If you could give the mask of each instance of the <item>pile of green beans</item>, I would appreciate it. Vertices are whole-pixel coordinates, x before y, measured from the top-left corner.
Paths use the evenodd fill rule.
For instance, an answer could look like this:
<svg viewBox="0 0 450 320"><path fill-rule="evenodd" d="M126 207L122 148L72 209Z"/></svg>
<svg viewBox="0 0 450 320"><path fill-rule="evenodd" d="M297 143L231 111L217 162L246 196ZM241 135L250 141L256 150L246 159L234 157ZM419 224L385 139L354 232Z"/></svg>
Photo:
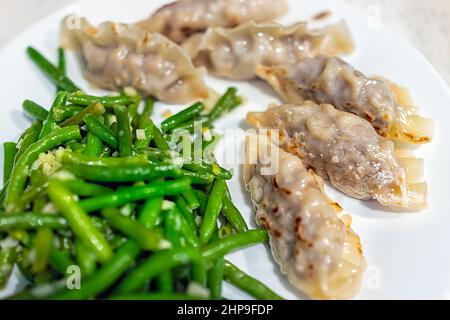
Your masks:
<svg viewBox="0 0 450 320"><path fill-rule="evenodd" d="M268 241L267 232L262 229L250 230L231 198L227 183L232 177L232 172L214 163L184 159L173 144L172 137L178 128L190 128L195 121L202 120L203 126L212 129L215 120L238 105L241 101L235 88L229 88L209 113L202 102L197 102L165 120L158 127L152 119L154 100L148 97L144 102L138 95L95 96L84 93L66 76L64 50L58 48L58 64L54 65L35 49L30 47L27 51L32 61L56 85L56 97L46 107L30 100L23 101L24 113L34 121L17 142L4 142L3 147L4 154L3 183L0 200L0 288L6 285L15 263L28 281L28 286L21 292L10 298L25 299L222 299L222 284L227 281L258 299L279 299L277 295L257 280L244 273L224 258L228 253ZM78 267L80 288L72 290L67 284L73 267ZM191 139L197 138L193 132Z"/></svg>

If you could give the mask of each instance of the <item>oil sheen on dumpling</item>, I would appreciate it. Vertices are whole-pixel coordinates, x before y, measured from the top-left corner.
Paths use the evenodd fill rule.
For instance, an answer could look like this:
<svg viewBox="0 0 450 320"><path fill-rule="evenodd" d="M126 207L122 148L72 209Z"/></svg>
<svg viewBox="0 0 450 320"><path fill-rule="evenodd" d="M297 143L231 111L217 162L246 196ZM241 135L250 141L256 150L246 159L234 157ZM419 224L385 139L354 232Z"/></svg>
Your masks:
<svg viewBox="0 0 450 320"><path fill-rule="evenodd" d="M247 118L250 124L259 128L270 128L279 129L283 139L283 148L291 153L300 157L308 168L313 168L315 172L323 178L328 179L336 188L353 197L366 200L373 199L377 200L381 205L386 206L415 210L426 207L426 183L420 183L422 176L422 163L421 159L407 158L401 159L395 155L393 142L378 135L369 122L353 114L341 111L328 104L318 105L309 100L300 105L289 104L271 107L265 112L253 112L248 114Z"/></svg>
<svg viewBox="0 0 450 320"><path fill-rule="evenodd" d="M246 186L250 193L256 212L256 221L268 230L273 255L275 260L280 266L281 270L287 277L291 284L311 297L318 299L345 299L353 297L359 290L364 270L366 265L359 237L350 229L350 216L338 217L339 206L328 198L323 192L321 179L306 168L299 158L279 149L272 144L270 148L279 154L276 158L270 158L278 163L278 172L265 172L268 161L259 155L258 147L267 139L260 139L259 143L247 145L247 159L257 156L255 161L249 161L244 167L244 177Z"/></svg>
<svg viewBox="0 0 450 320"><path fill-rule="evenodd" d="M288 27L273 23L269 24L258 24L254 22L250 22L232 29L220 28L211 28L203 36L193 37L183 45L192 57L197 66L205 66L209 72L217 76L237 80L249 80L256 77L255 69L258 65L269 66L288 63L296 63L307 56L314 56L318 54L333 55L349 53L353 50L353 42L349 30L344 22L326 27L322 29L310 30L305 22L295 24Z"/></svg>
<svg viewBox="0 0 450 320"><path fill-rule="evenodd" d="M104 89L117 90L127 87L133 87L145 96L154 96L162 101L170 103L184 103L195 100L208 99L210 92L202 78L204 73L202 70L195 68L184 50L167 38L157 33L149 33L136 26L107 22L102 23L97 27L91 26L86 19L81 19L79 28L69 28L72 24L67 20L63 21L62 42L64 46L74 47L80 54L85 66L85 75L88 80Z"/></svg>
<svg viewBox="0 0 450 320"><path fill-rule="evenodd" d="M271 0L181 0L163 6L147 19L138 23L138 25L151 32L157 32L165 35L177 43L181 43L187 38L196 33L204 31L210 27L234 27L249 21L264 22L271 21L282 15L286 10L286 4L284 0L277 0L276 4Z"/></svg>
<svg viewBox="0 0 450 320"><path fill-rule="evenodd" d="M365 76L338 57L328 57L323 55L310 58L306 58L295 64L272 66L262 66L257 68L257 75L268 81L283 98L287 103L300 103L306 100L311 100L317 103L329 103L341 110L353 113L369 121L379 134L387 138L412 143L426 143L432 139L433 131L432 121L419 116L415 112L411 107L402 105L398 101L389 84L382 80Z"/></svg>

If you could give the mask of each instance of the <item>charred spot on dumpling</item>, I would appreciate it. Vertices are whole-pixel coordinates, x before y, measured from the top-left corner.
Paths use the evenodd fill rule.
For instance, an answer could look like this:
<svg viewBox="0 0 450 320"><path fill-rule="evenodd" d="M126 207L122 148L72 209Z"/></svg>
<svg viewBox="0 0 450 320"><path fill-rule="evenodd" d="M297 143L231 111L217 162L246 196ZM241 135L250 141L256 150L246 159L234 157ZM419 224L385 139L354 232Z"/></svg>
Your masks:
<svg viewBox="0 0 450 320"><path fill-rule="evenodd" d="M273 184L275 188L279 189L279 187L276 176L275 175L272 179Z"/></svg>
<svg viewBox="0 0 450 320"><path fill-rule="evenodd" d="M364 114L365 119L369 121L369 122L373 122L375 119L375 118L372 114L367 111L365 111Z"/></svg>
<svg viewBox="0 0 450 320"><path fill-rule="evenodd" d="M273 231L273 232L275 236L275 237L280 238L282 237L282 232L280 230L276 229L274 230Z"/></svg>
<svg viewBox="0 0 450 320"><path fill-rule="evenodd" d="M145 33L142 39L142 43L144 46L148 44L149 40L149 33Z"/></svg>
<svg viewBox="0 0 450 320"><path fill-rule="evenodd" d="M194 34L199 32L203 32L207 30L205 29L197 29L187 26L183 26L181 29L181 33L186 37L184 38L188 38Z"/></svg>
<svg viewBox="0 0 450 320"><path fill-rule="evenodd" d="M343 211L343 209L338 203L333 201L333 202L330 203L330 205L337 211L335 212L339 212Z"/></svg>

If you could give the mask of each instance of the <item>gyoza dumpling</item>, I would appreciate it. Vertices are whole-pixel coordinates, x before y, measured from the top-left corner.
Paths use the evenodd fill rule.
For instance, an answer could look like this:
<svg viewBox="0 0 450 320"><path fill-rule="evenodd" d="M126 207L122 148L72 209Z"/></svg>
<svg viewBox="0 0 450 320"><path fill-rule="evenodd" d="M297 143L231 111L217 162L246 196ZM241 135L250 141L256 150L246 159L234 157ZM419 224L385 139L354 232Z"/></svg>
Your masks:
<svg viewBox="0 0 450 320"><path fill-rule="evenodd" d="M154 96L162 101L170 103L184 103L195 100L207 99L210 93L202 78L205 73L200 69L195 68L184 50L167 38L157 33L149 33L136 26L107 22L101 24L97 27L92 27L86 19L81 19L79 28L70 28L71 24L67 19L63 21L62 45L74 47L80 54L85 66L85 75L88 80L102 88L116 90L131 86L145 96Z"/></svg>
<svg viewBox="0 0 450 320"><path fill-rule="evenodd" d="M359 290L366 264L359 237L350 229L350 216L337 217L341 207L328 198L323 192L321 179L306 168L298 157L290 154L267 142L265 137L260 136L255 143L249 142L246 149L247 161L244 170L245 184L250 193L256 212L256 221L267 229L274 258L292 285L312 297L319 299L344 299L353 297ZM273 154L268 158L262 149ZM267 169L271 166L277 170Z"/></svg>
<svg viewBox="0 0 450 320"><path fill-rule="evenodd" d="M336 188L353 197L365 200L374 199L384 206L396 207L415 210L426 207L426 183L419 183L422 177L422 160L410 158L400 159L395 155L393 142L378 135L369 122L351 113L340 111L328 104L318 105L308 100L300 105L289 104L271 107L265 112L252 112L247 115L248 122L258 128L270 128L279 129L283 140L282 146L287 151L300 157L308 168L313 168L316 173L322 177L329 180Z"/></svg>
<svg viewBox="0 0 450 320"><path fill-rule="evenodd" d="M344 22L326 27L322 29L310 30L305 22L286 27L278 24L257 24L253 21L232 29L218 28L211 28L204 35L195 37L189 40L183 45L193 58L195 65L207 67L210 73L225 78L237 80L249 80L256 77L255 68L259 65L269 66L287 63L296 63L306 57L319 54L334 55L348 53L353 50L353 43L348 28Z"/></svg>
<svg viewBox="0 0 450 320"><path fill-rule="evenodd" d="M138 23L138 25L151 32L157 32L165 35L177 43L181 43L187 38L196 33L204 31L210 27L234 27L249 21L264 22L271 21L282 15L286 10L286 4L284 0L278 0L274 6L274 1L268 0L180 0L163 6L147 19Z"/></svg>
<svg viewBox="0 0 450 320"><path fill-rule="evenodd" d="M301 103L305 100L311 100L317 103L328 103L341 110L353 113L369 121L379 134L387 138L412 143L423 143L428 142L432 139L433 129L432 121L416 115L414 110L408 106L401 105L397 100L394 93L385 81L368 77L358 71L338 57L322 56L304 59L295 64L271 66L261 66L257 68L257 75L268 81L283 98L287 103Z"/></svg>

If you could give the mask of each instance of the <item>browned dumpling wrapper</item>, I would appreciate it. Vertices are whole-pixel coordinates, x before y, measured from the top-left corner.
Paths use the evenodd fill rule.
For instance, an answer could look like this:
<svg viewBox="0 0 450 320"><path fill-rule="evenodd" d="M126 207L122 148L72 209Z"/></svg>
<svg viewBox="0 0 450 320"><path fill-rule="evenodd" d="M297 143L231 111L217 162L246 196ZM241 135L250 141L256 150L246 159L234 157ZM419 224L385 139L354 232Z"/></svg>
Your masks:
<svg viewBox="0 0 450 320"><path fill-rule="evenodd" d="M271 21L282 15L286 10L287 6L285 0L278 0L275 5L272 0L180 0L163 6L147 19L138 23L138 25L150 32L157 32L163 34L179 44L195 33L203 32L210 27L234 27L249 21L264 22Z"/></svg>
<svg viewBox="0 0 450 320"><path fill-rule="evenodd" d="M250 193L256 212L256 221L268 230L272 252L275 260L292 285L315 299L344 299L353 297L359 290L366 265L359 238L350 227L350 217L346 215L339 217L341 208L324 194L321 179L306 168L298 157L290 154L269 143L263 136L254 143L248 143L246 152L248 161L243 169L246 186ZM268 161L260 150L269 148L272 155ZM273 171L266 167L276 165L279 170Z"/></svg>
<svg viewBox="0 0 450 320"><path fill-rule="evenodd" d="M267 66L289 63L296 63L306 57L313 56L320 54L333 55L349 53L353 50L354 46L349 30L344 22L327 26L321 29L310 29L305 21L289 26L283 26L275 23L265 24L258 24L254 22L250 22L232 29L222 28L211 28L204 35L192 38L183 45L192 57L196 66L205 66L209 72L217 76L237 80L249 80L256 77L255 68L260 65Z"/></svg>
<svg viewBox="0 0 450 320"><path fill-rule="evenodd" d="M410 106L402 105L398 100L390 84L383 80L366 76L338 57L330 57L321 55L316 57L304 59L295 64L291 64L272 66L261 66L257 68L257 75L268 81L287 103L301 103L306 100L311 100L317 103L329 103L341 110L353 113L369 121L379 134L390 139L411 143L426 143L432 139L433 131L433 122L416 114L416 110Z"/></svg>
<svg viewBox="0 0 450 320"><path fill-rule="evenodd" d="M112 90L119 90L128 87L133 87L144 96L153 96L166 103L184 103L196 100L203 100L208 99L211 93L203 80L204 73L201 69L195 68L190 59L182 48L167 38L157 33L149 33L136 26L109 22L105 22L96 27L90 25L86 19L81 19L79 25L73 25L67 18L62 25L62 45L75 48L81 57L85 68L85 77L94 84L102 88Z"/></svg>
<svg viewBox="0 0 450 320"><path fill-rule="evenodd" d="M250 124L258 128L270 128L279 129L283 140L283 148L302 159L307 167L312 169L319 175L325 179L329 179L336 188L353 197L365 200L374 199L384 206L413 210L423 209L427 206L426 197L426 184L422 182L422 160L409 157L400 158L396 155L393 142L377 134L369 122L353 114L335 109L332 105L327 104L319 105L309 101L297 105L291 104L274 106L263 112L253 112L248 114L247 118Z"/></svg>

